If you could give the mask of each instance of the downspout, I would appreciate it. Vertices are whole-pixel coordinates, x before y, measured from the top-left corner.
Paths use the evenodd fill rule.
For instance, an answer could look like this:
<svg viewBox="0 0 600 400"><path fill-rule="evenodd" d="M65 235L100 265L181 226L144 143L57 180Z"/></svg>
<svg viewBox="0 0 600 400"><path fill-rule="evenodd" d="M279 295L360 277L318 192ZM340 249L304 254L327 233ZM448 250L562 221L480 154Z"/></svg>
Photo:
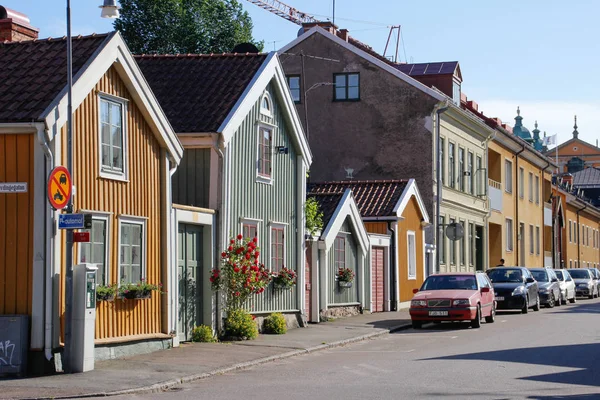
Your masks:
<svg viewBox="0 0 600 400"><path fill-rule="evenodd" d="M489 192L490 191L486 190L485 194L488 194L488 210L484 218L484 227L485 231L484 235L485 239L484 243L485 249L484 254L488 254L488 256L483 258L485 261L482 269L487 270L490 266L485 264L489 263L489 223L489 218L491 217L492 211L489 202ZM488 151L489 147L489 142L493 140L496 136L497 131L495 130L484 140L483 145L485 151L484 155L486 171L489 163ZM483 181L484 185L489 185L489 181L484 183ZM475 187L471 189L475 192ZM486 178L488 177L488 173L486 173ZM473 264L475 265L475 260L473 260ZM473 242L469 245L472 246ZM471 251L471 256L473 253Z"/></svg>
<svg viewBox="0 0 600 400"><path fill-rule="evenodd" d="M45 274L44 297L45 304L44 321L44 352L45 356L48 361L52 360L53 356L52 351L52 329L53 321L52 317L53 309L52 310L53 302L52 296L53 290L52 261L53 259L51 255L52 251L51 236L52 238L52 223L48 223L49 218L49 208L46 204L43 215L45 224L44 229L45 263ZM50 169L54 169L54 158L51 150L49 144L48 128L46 123L42 124L37 124L37 134L38 140L50 165ZM48 176L47 162L44 166L44 176Z"/></svg>
<svg viewBox="0 0 600 400"><path fill-rule="evenodd" d="M539 198L541 198L542 208L542 248L541 252L543 252L543 263L545 268L545 252L544 239L545 237L544 233L545 227L545 203L543 195L544 175L544 171L549 167L551 163L547 160L547 165L541 169L541 178L540 183L542 184L542 188L536 189L541 192L541 197L538 193ZM556 269L555 259L555 255L554 240L552 242L552 256L553 258L552 267ZM552 226L552 237L554 238L554 220Z"/></svg>
<svg viewBox="0 0 600 400"><path fill-rule="evenodd" d="M166 195L167 199L167 210L169 218L169 223L171 235L168 239L171 254L169 258L173 268L168 268L167 277L170 273L174 273L169 280L172 294L177 293L177 286L176 282L177 270L177 250L177 243L176 241L178 229L176 221L173 214L173 203L172 186L173 178L178 166L174 161L167 157L170 166L168 174L169 174L169 182L167 182L169 189ZM176 312L171 312L171 322L172 332L175 340L178 334L178 320ZM171 299L176 305L175 300L172 296L168 296L167 305ZM168 311L173 311L174 304L168 305Z"/></svg>
<svg viewBox="0 0 600 400"><path fill-rule="evenodd" d="M577 233L576 231L577 237L577 247L578 251L577 254L577 258L578 268L583 268L581 267L580 252L581 241L580 228L580 220L579 213L587 208L587 205L584 205L584 207L580 209L576 212L577 220Z"/></svg>
<svg viewBox="0 0 600 400"><path fill-rule="evenodd" d="M396 291L397 279L397 271L398 267L397 263L396 250L397 232L392 227L392 220L388 224L388 230L392 232L391 236L390 253L391 264L390 271L390 280L393 284L390 288L390 304L389 311L397 311Z"/></svg>
<svg viewBox="0 0 600 400"><path fill-rule="evenodd" d="M224 248L225 244L219 224L219 221L223 219L224 214L223 207L223 201L225 186L224 180L225 178L225 161L224 154L218 142L215 149L220 159L219 174L218 173L219 186L217 190L217 207L219 207L216 211L213 234L217 241L217 250L214 255L214 265L218 266L220 262L220 249ZM215 298L215 328L218 332L221 327L221 320L220 316L221 312L220 295L221 295L218 291ZM224 145L222 142L221 144L224 149Z"/></svg>
<svg viewBox="0 0 600 400"><path fill-rule="evenodd" d="M519 190L519 177L518 162L520 154L525 151L525 146L522 146L522 149L515 154L515 177L516 175L515 184L515 228L517 229L517 233L516 237L520 239L517 241L516 252L516 259L515 265L523 266L525 265L520 265L519 259L520 255L520 242L525 239L519 236L520 231L519 212L519 203L518 203L520 195ZM522 196L525 196L524 192Z"/></svg>

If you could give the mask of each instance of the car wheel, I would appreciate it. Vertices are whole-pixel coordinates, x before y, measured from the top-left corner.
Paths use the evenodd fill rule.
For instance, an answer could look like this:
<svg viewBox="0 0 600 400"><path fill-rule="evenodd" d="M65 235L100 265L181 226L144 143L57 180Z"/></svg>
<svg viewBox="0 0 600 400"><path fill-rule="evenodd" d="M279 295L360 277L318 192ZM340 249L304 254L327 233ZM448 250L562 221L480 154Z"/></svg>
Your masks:
<svg viewBox="0 0 600 400"><path fill-rule="evenodd" d="M593 299L594 297L593 291L592 294L591 293L588 297L588 299Z"/></svg>
<svg viewBox="0 0 600 400"><path fill-rule="evenodd" d="M540 309L540 301L539 294L537 294L536 297L536 302L533 308L534 311L539 311Z"/></svg>
<svg viewBox="0 0 600 400"><path fill-rule="evenodd" d="M521 312L522 314L526 314L528 313L529 305L529 300L528 296L526 296L525 303L522 309L521 308Z"/></svg>
<svg viewBox="0 0 600 400"><path fill-rule="evenodd" d="M492 307L492 309L490 315L485 317L486 324L487 323L494 323L495 321L496 308L494 304Z"/></svg>
<svg viewBox="0 0 600 400"><path fill-rule="evenodd" d="M471 327L474 328L480 328L481 324L481 308L478 304L477 308L476 317L471 322Z"/></svg>
<svg viewBox="0 0 600 400"><path fill-rule="evenodd" d="M554 308L556 302L555 301L555 296L553 292L552 292L548 301L547 306L549 308Z"/></svg>
<svg viewBox="0 0 600 400"><path fill-rule="evenodd" d="M575 302L576 304L576 294L574 293L573 292L573 296L570 300L569 298L570 303L574 304Z"/></svg>
<svg viewBox="0 0 600 400"><path fill-rule="evenodd" d="M413 320L412 323L412 328L415 329L421 329L422 325L422 321L417 321Z"/></svg>
<svg viewBox="0 0 600 400"><path fill-rule="evenodd" d="M562 295L559 290L559 292L558 299L556 303L556 306L562 306L562 304L565 304L563 303L567 301L564 301Z"/></svg>

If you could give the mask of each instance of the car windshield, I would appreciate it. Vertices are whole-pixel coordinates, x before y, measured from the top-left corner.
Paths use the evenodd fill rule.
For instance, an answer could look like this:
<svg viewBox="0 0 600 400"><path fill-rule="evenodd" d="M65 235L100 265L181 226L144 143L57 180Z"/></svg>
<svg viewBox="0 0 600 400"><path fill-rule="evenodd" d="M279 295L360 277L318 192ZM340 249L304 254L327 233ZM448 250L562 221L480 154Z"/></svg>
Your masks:
<svg viewBox="0 0 600 400"><path fill-rule="evenodd" d="M541 282L549 282L549 277L547 272L542 270L531 270L531 272L536 281Z"/></svg>
<svg viewBox="0 0 600 400"><path fill-rule="evenodd" d="M429 276L423 284L421 290L451 290L455 289L462 290L477 290L477 285L475 276L465 275L440 275L438 276Z"/></svg>
<svg viewBox="0 0 600 400"><path fill-rule="evenodd" d="M510 282L523 282L522 273L519 269L488 269L488 275L490 279L493 283Z"/></svg>
<svg viewBox="0 0 600 400"><path fill-rule="evenodd" d="M555 273L559 281L564 281L563 271L555 271Z"/></svg>
<svg viewBox="0 0 600 400"><path fill-rule="evenodd" d="M590 279L589 271L585 270L569 270L569 272L573 279Z"/></svg>

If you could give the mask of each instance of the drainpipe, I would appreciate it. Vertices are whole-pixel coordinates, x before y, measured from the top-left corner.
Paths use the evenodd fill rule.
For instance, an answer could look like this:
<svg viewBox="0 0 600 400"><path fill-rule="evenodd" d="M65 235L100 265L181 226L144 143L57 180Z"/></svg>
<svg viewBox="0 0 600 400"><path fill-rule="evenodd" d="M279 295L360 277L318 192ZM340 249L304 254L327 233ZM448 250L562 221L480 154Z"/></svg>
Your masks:
<svg viewBox="0 0 600 400"><path fill-rule="evenodd" d="M388 230L391 231L390 257L390 281L394 283L390 288L390 294L389 292L390 302L389 311L396 311L397 307L396 306L397 302L395 297L397 281L397 270L398 266L396 261L397 261L396 253L397 241L397 234L396 230L392 228L392 220L388 224Z"/></svg>
<svg viewBox="0 0 600 400"><path fill-rule="evenodd" d="M520 255L520 242L525 239L519 236L520 231L519 212L519 205L518 201L520 196L519 191L519 177L518 162L520 154L525 151L525 146L522 146L522 149L515 154L515 177L516 175L515 184L516 182L515 189L515 226L517 229L517 235L515 236L519 238L515 251L516 249L516 260L515 265L518 265L524 267L524 265L520 265L519 259Z"/></svg>
<svg viewBox="0 0 600 400"><path fill-rule="evenodd" d="M437 150L436 165L436 209L434 219L434 241L436 248L436 258L434 274L440 270L440 254L439 250L440 248L439 244L440 230L439 223L441 211L442 192L441 173L441 166L443 162L442 157L442 153L440 150L440 117L441 114L448 110L449 107L447 103L445 105L437 108L436 113L436 142L435 149Z"/></svg>
<svg viewBox="0 0 600 400"><path fill-rule="evenodd" d="M584 207L580 209L576 212L577 220L577 233L576 231L577 237L577 247L578 251L577 254L578 268L583 268L581 267L580 252L581 239L580 230L580 219L579 215L581 211L585 210L587 207L587 205L584 205Z"/></svg>
<svg viewBox="0 0 600 400"><path fill-rule="evenodd" d="M178 166L171 157L167 156L167 160L170 165L168 175L169 181L165 183L169 189L166 194L167 211L170 236L168 235L167 243L169 243L170 249L166 249L172 254L169 254L169 261L174 268L168 267L167 278L169 276L170 294L167 300L167 309L171 316L170 324L172 329L169 333L175 336L171 340L178 340L178 323L177 312L172 312L177 310L176 304L178 296L177 269L177 249L177 240L178 235L177 225L173 213L173 205L172 186L173 178Z"/></svg>
<svg viewBox="0 0 600 400"><path fill-rule="evenodd" d="M545 222L544 217L545 219L545 204L543 195L544 175L544 171L550 166L550 162L548 160L545 167L541 169L541 178L540 182L542 185L542 189L538 188L538 191L541 191L541 196L537 195L541 198L542 208L542 243L544 243L544 238ZM543 260L544 268L545 266L545 246L542 246ZM553 264L553 268L555 268L554 255L554 240L553 243L552 250ZM554 237L554 223L552 226L552 237Z"/></svg>
<svg viewBox="0 0 600 400"><path fill-rule="evenodd" d="M217 143L215 149L220 159L219 174L218 173L219 186L217 189L217 207L220 207L216 210L213 233L217 243L217 250L214 255L215 265L218 266L220 262L220 249L223 249L226 243L223 238L221 230L219 226L219 221L223 220L225 212L224 211L223 199L224 195L223 192L226 186L224 181L225 177L225 162L224 153L220 147L225 148L223 143ZM221 329L221 320L220 316L222 311L220 301L220 293L217 292L215 299L215 330L218 331Z"/></svg>

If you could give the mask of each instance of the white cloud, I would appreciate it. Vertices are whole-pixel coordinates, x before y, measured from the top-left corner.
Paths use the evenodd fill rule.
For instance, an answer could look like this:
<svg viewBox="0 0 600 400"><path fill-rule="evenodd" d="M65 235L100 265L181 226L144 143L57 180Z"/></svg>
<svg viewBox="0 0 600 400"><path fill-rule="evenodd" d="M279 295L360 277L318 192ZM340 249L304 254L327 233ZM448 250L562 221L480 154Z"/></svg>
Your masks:
<svg viewBox="0 0 600 400"><path fill-rule="evenodd" d="M549 101L522 101L514 100L482 99L477 101L480 109L486 116L499 118L510 126L514 126L517 106L520 107L523 123L530 131L534 129L534 122L538 121L539 128L541 137L546 130L547 135L557 134L559 144L572 138L574 115L577 115L579 138L594 145L599 138L598 131L600 124L600 103L584 103Z"/></svg>

